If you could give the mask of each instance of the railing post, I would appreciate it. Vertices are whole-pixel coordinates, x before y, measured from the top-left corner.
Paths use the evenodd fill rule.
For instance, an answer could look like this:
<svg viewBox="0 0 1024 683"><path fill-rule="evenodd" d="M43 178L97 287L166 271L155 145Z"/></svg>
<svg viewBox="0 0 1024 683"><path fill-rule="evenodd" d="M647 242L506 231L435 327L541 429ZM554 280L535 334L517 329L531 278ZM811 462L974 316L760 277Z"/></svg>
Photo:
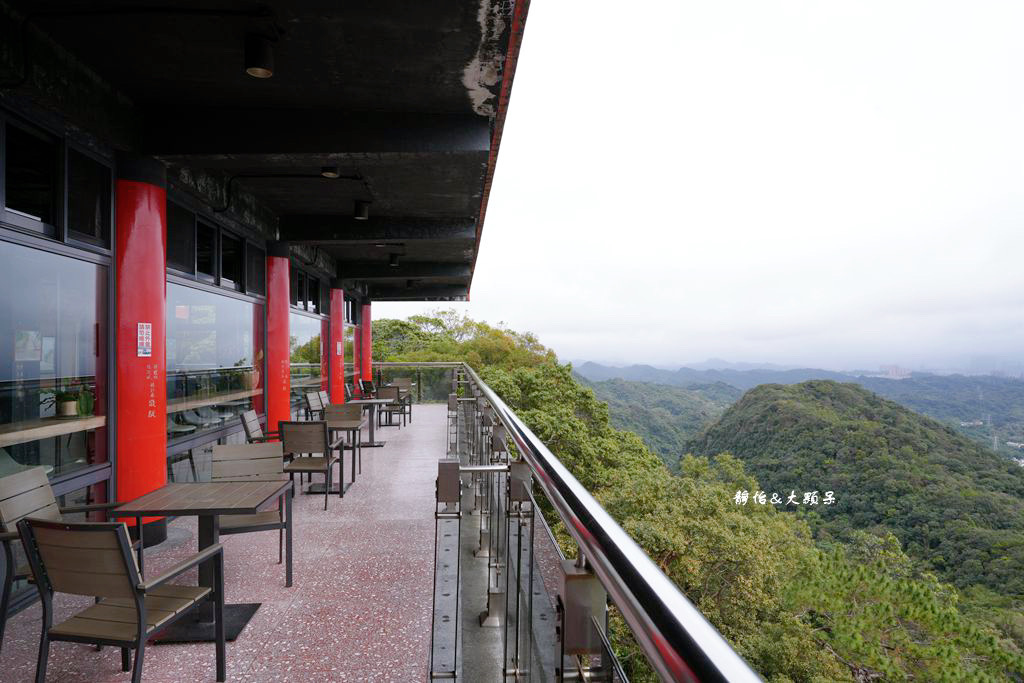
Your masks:
<svg viewBox="0 0 1024 683"><path fill-rule="evenodd" d="M458 460L445 459L438 461L438 475L435 486L435 548L430 668L430 679L458 679L461 673L459 616L461 609L460 577L461 561L461 484Z"/></svg>
<svg viewBox="0 0 1024 683"><path fill-rule="evenodd" d="M557 602L558 625L556 629L559 650L556 677L561 681L571 678L590 680L590 656L603 654L603 639L594 624L606 624L607 594L599 580L587 566L581 553L579 560L563 560L562 565L561 581ZM575 675L567 675L569 666Z"/></svg>

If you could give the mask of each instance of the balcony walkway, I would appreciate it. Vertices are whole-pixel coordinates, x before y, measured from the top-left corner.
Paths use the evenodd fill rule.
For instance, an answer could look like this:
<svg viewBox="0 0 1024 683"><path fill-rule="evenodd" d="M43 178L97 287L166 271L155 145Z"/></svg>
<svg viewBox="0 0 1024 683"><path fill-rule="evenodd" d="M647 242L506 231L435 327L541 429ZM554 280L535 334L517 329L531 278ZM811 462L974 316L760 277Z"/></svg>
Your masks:
<svg viewBox="0 0 1024 683"><path fill-rule="evenodd" d="M221 537L225 550L225 582L228 602L262 602L261 608L237 640L227 647L227 672L229 681L425 681L428 674L434 529L434 484L438 459L445 456L446 405L414 405L415 422L403 428L380 428L376 438L388 441L384 448L364 449L362 472L343 500L333 496L325 513L322 495L300 495L295 498L294 586L284 588L284 565L277 565L277 532L266 532ZM144 678L147 682L215 681L214 645L151 645L146 648ZM119 649L107 647L101 653L86 645L53 643L47 681L128 681L131 675L120 671ZM10 620L0 660L0 680L31 681L34 675L41 615L38 603ZM196 519L175 519L166 542L147 551L147 575L153 576L196 550ZM91 603L91 599L62 596L56 603L55 621ZM176 582L195 584L194 571Z"/></svg>

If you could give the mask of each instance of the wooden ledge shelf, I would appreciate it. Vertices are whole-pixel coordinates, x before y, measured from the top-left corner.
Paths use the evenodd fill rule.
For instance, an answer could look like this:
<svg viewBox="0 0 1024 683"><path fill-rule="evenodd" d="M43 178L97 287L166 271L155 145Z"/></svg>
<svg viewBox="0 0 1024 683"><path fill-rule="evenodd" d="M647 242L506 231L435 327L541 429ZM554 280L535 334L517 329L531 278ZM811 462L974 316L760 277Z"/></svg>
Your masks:
<svg viewBox="0 0 1024 683"><path fill-rule="evenodd" d="M59 418L53 417L22 421L0 425L0 447L3 447L92 430L106 426L107 421L106 416L82 416L73 418Z"/></svg>

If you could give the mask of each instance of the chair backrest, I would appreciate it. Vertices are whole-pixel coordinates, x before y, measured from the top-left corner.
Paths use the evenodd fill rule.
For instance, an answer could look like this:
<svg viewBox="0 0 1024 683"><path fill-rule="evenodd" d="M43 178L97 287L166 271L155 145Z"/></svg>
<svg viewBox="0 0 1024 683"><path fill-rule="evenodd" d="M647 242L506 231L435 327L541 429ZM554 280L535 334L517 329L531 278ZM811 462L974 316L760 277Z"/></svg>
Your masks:
<svg viewBox="0 0 1024 683"><path fill-rule="evenodd" d="M358 404L342 404L340 405L328 405L325 409L325 418L328 422L336 420L343 420L347 421L354 420L361 420L362 406Z"/></svg>
<svg viewBox="0 0 1024 683"><path fill-rule="evenodd" d="M35 578L39 586L52 591L93 597L116 598L131 598L137 596L140 579L133 557L127 527L124 523L69 523L26 518L17 525Z"/></svg>
<svg viewBox="0 0 1024 683"><path fill-rule="evenodd" d="M276 481L288 478L283 471L283 445L279 442L254 444L227 444L214 446L212 456L212 472L211 481Z"/></svg>
<svg viewBox="0 0 1024 683"><path fill-rule="evenodd" d="M279 432L283 446L283 452L295 454L308 453L317 453L328 454L328 430L326 421L280 421L279 426Z"/></svg>
<svg viewBox="0 0 1024 683"><path fill-rule="evenodd" d="M352 385L349 383L344 383L344 393L346 400L352 400L353 394Z"/></svg>
<svg viewBox="0 0 1024 683"><path fill-rule="evenodd" d="M317 393L319 393L320 399L322 406L326 408L327 406L331 405L331 402L327 390L322 390Z"/></svg>
<svg viewBox="0 0 1024 683"><path fill-rule="evenodd" d="M306 392L305 398L308 409L312 412L320 412L324 406L321 396L319 392Z"/></svg>
<svg viewBox="0 0 1024 683"><path fill-rule="evenodd" d="M391 399L397 401L400 395L399 387L395 386L390 387L382 387L378 392L378 397L382 399Z"/></svg>
<svg viewBox="0 0 1024 683"><path fill-rule="evenodd" d="M57 521L63 519L43 467L34 467L0 478L0 524L5 532L14 532L18 521L26 517Z"/></svg>
<svg viewBox="0 0 1024 683"><path fill-rule="evenodd" d="M360 384L361 392L365 395L372 395L376 394L377 390L375 385L372 380L360 380Z"/></svg>
<svg viewBox="0 0 1024 683"><path fill-rule="evenodd" d="M397 377L392 380L392 384L402 389L406 390L410 390L412 385L412 379L408 377Z"/></svg>
<svg viewBox="0 0 1024 683"><path fill-rule="evenodd" d="M240 416L243 428L247 441L250 441L255 438L259 438L263 437L263 431L256 411L251 409L243 412Z"/></svg>

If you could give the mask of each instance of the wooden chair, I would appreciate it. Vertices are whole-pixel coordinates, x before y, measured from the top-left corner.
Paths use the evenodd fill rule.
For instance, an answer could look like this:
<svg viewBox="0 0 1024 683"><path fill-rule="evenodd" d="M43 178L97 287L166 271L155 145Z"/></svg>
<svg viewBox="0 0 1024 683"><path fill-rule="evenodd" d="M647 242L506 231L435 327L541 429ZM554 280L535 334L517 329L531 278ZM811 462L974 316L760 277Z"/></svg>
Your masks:
<svg viewBox="0 0 1024 683"><path fill-rule="evenodd" d="M361 474L361 429L364 424L362 406L358 404L341 404L325 406L324 413L330 432L341 431L346 434L348 443L341 443L342 456L345 449L352 450L354 469L358 455L358 470ZM353 426L343 428L337 427L337 423L346 423Z"/></svg>
<svg viewBox="0 0 1024 683"><path fill-rule="evenodd" d="M377 388L372 380L360 380L360 391L363 398L373 398L377 397Z"/></svg>
<svg viewBox="0 0 1024 683"><path fill-rule="evenodd" d="M284 472L283 447L280 442L269 443L217 445L213 447L211 481L282 481L287 479ZM268 510L249 515L220 515L220 534L235 534L279 530L279 565L282 561L282 555L286 556L286 587L292 587L292 534L291 489L280 497L276 510Z"/></svg>
<svg viewBox="0 0 1024 683"><path fill-rule="evenodd" d="M70 507L59 507L53 493L43 467L32 467L16 473L0 478L0 542L4 546L5 568L2 590L0 594L0 649L2 646L7 614L14 580L30 578L31 574L28 564L16 566L14 542L18 539L16 524L26 517L62 522L64 514L84 513L109 510L123 504L118 502L102 503ZM136 548L138 565L141 573L143 566L142 541L137 541L132 545Z"/></svg>
<svg viewBox="0 0 1024 683"><path fill-rule="evenodd" d="M42 602L43 624L36 670L36 683L44 683L51 641L60 641L118 646L122 653L122 670L129 671L130 649L136 650L131 682L141 683L145 645L151 634L184 616L207 600L212 600L215 624L217 681L226 679L222 545L216 543L151 580L143 580L135 563L126 524L120 523L69 523L29 518L19 521L17 526ZM66 593L100 598L97 603L53 625L53 593ZM172 579L207 560L214 562L215 589L169 583Z"/></svg>
<svg viewBox="0 0 1024 683"><path fill-rule="evenodd" d="M259 418L255 410L250 409L243 412L239 415L243 428L247 442L252 443L261 443L266 441L277 440L279 436L278 432L264 432L261 425Z"/></svg>
<svg viewBox="0 0 1024 683"><path fill-rule="evenodd" d="M391 399L392 403L381 404L378 409L378 426L384 426L383 418L386 414L388 418L387 426L401 426L405 421L406 414L405 409L405 405L400 396L400 391L398 387L393 386L391 387L383 387L378 390L378 397L382 399ZM397 414L400 419L397 425L392 418Z"/></svg>
<svg viewBox="0 0 1024 683"><path fill-rule="evenodd" d="M353 392L352 385L346 382L343 386L344 386L344 393L346 401L353 400Z"/></svg>
<svg viewBox="0 0 1024 683"><path fill-rule="evenodd" d="M391 385L399 387L399 397L404 403L406 414L410 424L412 420L412 407L413 403L412 388L412 379L407 377L395 377Z"/></svg>
<svg viewBox="0 0 1024 683"><path fill-rule="evenodd" d="M322 420L324 404L319 392L306 392L305 399L306 406L305 411L307 420Z"/></svg>
<svg viewBox="0 0 1024 683"><path fill-rule="evenodd" d="M294 483L294 473L305 474L322 473L325 477L325 494L324 509L326 510L332 479L332 470L335 463L341 461L333 454L344 441L344 435L333 442L329 439L327 421L280 421L279 426L284 455L293 455L293 460L284 467L284 472L288 474ZM343 486L339 486L339 496L342 492ZM305 455L318 453L318 456Z"/></svg>
<svg viewBox="0 0 1024 683"><path fill-rule="evenodd" d="M326 390L322 390L318 392L322 406L326 407L332 404L331 403L328 392Z"/></svg>

